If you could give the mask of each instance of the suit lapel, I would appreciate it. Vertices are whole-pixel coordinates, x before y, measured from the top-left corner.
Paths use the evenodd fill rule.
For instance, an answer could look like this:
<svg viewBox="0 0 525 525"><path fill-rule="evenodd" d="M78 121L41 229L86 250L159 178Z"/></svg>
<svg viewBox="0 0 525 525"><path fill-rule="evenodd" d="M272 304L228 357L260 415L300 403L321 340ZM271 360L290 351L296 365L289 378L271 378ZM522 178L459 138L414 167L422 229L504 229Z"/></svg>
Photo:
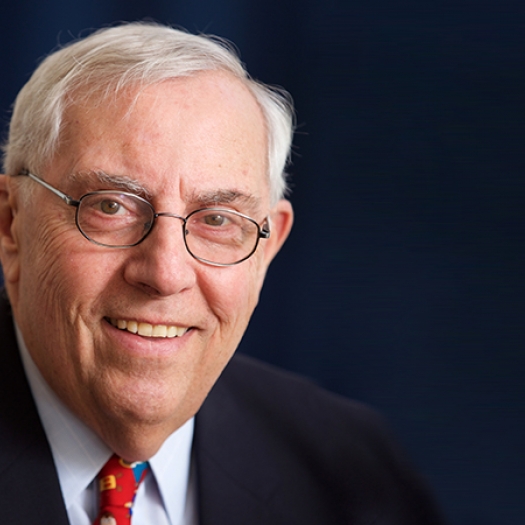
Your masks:
<svg viewBox="0 0 525 525"><path fill-rule="evenodd" d="M1 378L0 383L0 515L2 523L13 525L26 525L32 523L43 525L68 525L68 520L52 455L25 377L16 342L10 308L5 300L1 300L0 309L0 332L1 336L0 369Z"/></svg>

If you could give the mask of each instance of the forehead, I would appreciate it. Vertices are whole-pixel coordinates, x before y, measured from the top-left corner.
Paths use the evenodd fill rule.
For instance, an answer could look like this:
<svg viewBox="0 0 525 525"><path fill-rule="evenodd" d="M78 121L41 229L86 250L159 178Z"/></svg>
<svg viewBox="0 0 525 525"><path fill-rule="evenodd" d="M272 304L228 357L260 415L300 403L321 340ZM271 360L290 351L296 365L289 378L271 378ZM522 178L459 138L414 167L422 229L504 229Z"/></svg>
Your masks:
<svg viewBox="0 0 525 525"><path fill-rule="evenodd" d="M59 150L53 161L53 170L48 170L57 183L67 183L74 174L101 172L122 177L128 177L142 185L148 193L155 194L161 191L166 195L177 194L183 200L191 199L192 195L213 192L217 190L239 192L264 201L268 194L266 128L262 112L255 98L243 82L224 72L200 72L193 76L169 80L141 89L130 89L102 97L90 96L85 103L72 105L67 111ZM82 176L74 176L76 182Z"/></svg>

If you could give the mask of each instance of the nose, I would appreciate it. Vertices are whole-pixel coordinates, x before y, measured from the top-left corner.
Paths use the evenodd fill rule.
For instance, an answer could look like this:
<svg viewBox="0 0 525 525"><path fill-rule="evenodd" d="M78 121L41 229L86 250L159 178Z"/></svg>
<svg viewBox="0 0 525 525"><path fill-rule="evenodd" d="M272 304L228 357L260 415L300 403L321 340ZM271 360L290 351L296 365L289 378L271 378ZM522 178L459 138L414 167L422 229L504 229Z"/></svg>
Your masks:
<svg viewBox="0 0 525 525"><path fill-rule="evenodd" d="M183 237L184 222L182 217L167 213L161 213L156 216L155 223L150 233L142 243L129 249L130 255L125 267L124 275L127 282L151 295L167 296L179 293L192 287L196 280L195 267L197 262L187 251Z"/></svg>

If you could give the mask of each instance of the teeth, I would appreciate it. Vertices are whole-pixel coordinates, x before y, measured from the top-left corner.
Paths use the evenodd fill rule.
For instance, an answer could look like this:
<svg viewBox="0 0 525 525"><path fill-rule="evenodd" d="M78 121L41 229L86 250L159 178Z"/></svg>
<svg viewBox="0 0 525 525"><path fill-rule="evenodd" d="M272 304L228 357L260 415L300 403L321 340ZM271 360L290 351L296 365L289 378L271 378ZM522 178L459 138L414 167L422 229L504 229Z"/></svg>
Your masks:
<svg viewBox="0 0 525 525"><path fill-rule="evenodd" d="M130 321L119 319L109 319L112 325L122 330L126 330L132 333L147 337L173 338L182 336L188 330L182 327L163 325L153 325L144 322Z"/></svg>
<svg viewBox="0 0 525 525"><path fill-rule="evenodd" d="M164 325L155 325L157 326L152 326L152 336L157 337L166 337L168 332L168 327Z"/></svg>
<svg viewBox="0 0 525 525"><path fill-rule="evenodd" d="M139 323L138 326L138 334L142 336L151 337L153 334L153 327L151 324L147 323Z"/></svg>

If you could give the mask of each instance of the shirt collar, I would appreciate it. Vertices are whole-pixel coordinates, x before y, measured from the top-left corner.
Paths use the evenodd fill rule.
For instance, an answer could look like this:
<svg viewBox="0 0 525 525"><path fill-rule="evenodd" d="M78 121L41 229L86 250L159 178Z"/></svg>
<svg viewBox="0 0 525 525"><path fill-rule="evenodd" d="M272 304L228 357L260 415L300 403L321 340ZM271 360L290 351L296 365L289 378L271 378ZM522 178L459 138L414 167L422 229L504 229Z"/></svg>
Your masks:
<svg viewBox="0 0 525 525"><path fill-rule="evenodd" d="M112 453L105 443L96 434L65 406L43 378L28 352L18 327L16 326L17 340L26 374L51 449L58 475L66 508L76 501L89 486ZM193 417L167 438L157 453L148 461L153 473L171 523L180 523L181 509L185 507L190 469L191 448L193 436L194 420Z"/></svg>

